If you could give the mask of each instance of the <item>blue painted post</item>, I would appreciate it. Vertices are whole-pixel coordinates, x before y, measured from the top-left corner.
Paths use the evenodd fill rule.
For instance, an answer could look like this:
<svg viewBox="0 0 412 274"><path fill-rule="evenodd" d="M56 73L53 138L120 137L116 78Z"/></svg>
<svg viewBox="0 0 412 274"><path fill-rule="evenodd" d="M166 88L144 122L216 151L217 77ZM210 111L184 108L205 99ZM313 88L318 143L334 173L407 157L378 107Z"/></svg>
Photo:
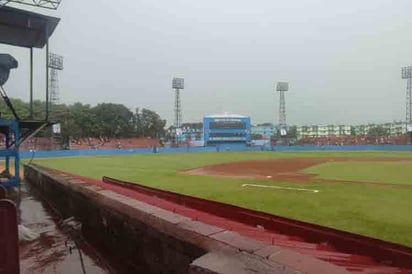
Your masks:
<svg viewBox="0 0 412 274"><path fill-rule="evenodd" d="M20 122L16 121L14 123L14 131L16 142L15 140L15 177L17 180L17 184L18 186L21 182L20 173L20 157L19 148L19 144L17 141L18 140L20 135L19 128L19 123Z"/></svg>
<svg viewBox="0 0 412 274"><path fill-rule="evenodd" d="M10 173L10 157L7 153L5 161L5 172L8 176ZM5 142L6 146L5 149L8 150L10 145L10 127L9 129L8 127L7 132L5 135Z"/></svg>

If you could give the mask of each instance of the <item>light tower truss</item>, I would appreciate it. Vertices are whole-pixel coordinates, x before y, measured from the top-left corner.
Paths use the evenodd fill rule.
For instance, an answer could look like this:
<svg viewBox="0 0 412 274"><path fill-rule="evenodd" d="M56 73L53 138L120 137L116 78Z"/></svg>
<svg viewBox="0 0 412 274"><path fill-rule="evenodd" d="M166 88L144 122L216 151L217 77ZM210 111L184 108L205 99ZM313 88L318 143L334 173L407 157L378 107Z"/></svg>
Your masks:
<svg viewBox="0 0 412 274"><path fill-rule="evenodd" d="M407 81L406 94L406 123L408 138L408 143L412 145L412 66L406 66L408 67L403 67L401 71L401 75L402 79L406 79Z"/></svg>
<svg viewBox="0 0 412 274"><path fill-rule="evenodd" d="M18 4L30 6L37 7L54 10L57 10L62 0L0 0L0 6L2 6L10 4Z"/></svg>
<svg viewBox="0 0 412 274"><path fill-rule="evenodd" d="M174 124L176 129L180 129L182 121L182 115L181 104L180 93L180 89L175 89L175 110L174 108L175 114L175 119Z"/></svg>
<svg viewBox="0 0 412 274"><path fill-rule="evenodd" d="M287 82L278 82L276 86L276 91L279 92L280 96L279 107L279 123L280 135L282 136L286 136L287 134L286 114L286 113L285 92L288 91L289 86Z"/></svg>
<svg viewBox="0 0 412 274"><path fill-rule="evenodd" d="M50 70L50 80L49 84L50 94L50 106L58 104L59 98L59 92L58 75L58 71L64 70L63 69L63 56L58 55L53 53L50 53L48 57L48 67Z"/></svg>
<svg viewBox="0 0 412 274"><path fill-rule="evenodd" d="M172 84L172 88L175 89L175 109L174 107L175 114L175 118L174 125L176 129L180 129L182 121L182 111L181 107L180 90L183 89L184 89L184 79L182 78L173 78Z"/></svg>

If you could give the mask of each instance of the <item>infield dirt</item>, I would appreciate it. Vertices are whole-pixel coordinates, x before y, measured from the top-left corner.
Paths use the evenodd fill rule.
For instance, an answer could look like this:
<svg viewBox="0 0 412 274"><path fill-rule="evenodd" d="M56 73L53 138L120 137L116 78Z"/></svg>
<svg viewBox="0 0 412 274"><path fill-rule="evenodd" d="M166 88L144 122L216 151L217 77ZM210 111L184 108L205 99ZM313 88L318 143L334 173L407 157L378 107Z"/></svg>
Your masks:
<svg viewBox="0 0 412 274"><path fill-rule="evenodd" d="M183 174L193 175L216 176L235 178L282 181L304 183L334 182L339 183L358 183L379 185L396 186L404 188L412 188L411 186L389 183L382 183L358 181L350 181L342 180L317 178L317 174L313 174L302 172L306 169L317 165L334 162L387 162L412 161L412 158L342 158L337 157L335 158L299 158L287 159L265 160L250 161L234 162L208 166L196 169L184 171Z"/></svg>

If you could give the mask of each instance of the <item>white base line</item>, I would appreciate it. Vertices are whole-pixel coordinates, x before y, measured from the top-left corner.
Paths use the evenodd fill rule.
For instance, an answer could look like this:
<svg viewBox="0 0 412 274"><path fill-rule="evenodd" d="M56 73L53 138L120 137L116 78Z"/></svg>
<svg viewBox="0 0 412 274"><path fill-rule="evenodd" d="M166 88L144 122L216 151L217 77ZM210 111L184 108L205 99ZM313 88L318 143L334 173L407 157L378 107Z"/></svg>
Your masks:
<svg viewBox="0 0 412 274"><path fill-rule="evenodd" d="M318 193L319 191L320 190L311 189L297 188L289 187L271 186L266 185L248 184L242 184L242 187L249 187L266 188L271 188L275 189L290 190L300 191L309 192Z"/></svg>

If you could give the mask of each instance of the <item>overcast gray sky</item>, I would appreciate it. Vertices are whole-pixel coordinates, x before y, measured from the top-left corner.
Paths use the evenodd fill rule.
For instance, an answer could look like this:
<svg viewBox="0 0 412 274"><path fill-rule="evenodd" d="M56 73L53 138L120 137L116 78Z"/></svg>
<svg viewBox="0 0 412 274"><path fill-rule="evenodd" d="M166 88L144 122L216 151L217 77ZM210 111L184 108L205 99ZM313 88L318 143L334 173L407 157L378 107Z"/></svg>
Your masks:
<svg viewBox="0 0 412 274"><path fill-rule="evenodd" d="M71 103L78 101L94 105L101 102L122 103L131 108L144 107L155 110L171 124L173 117L173 105L174 99L171 83L173 76L185 77L185 89L182 94L183 118L185 122L200 121L204 115L227 112L251 116L253 123L277 121L279 99L273 88L276 81L290 81L290 89L286 97L287 119L289 124L312 124L381 122L405 119L405 81L400 79L400 67L412 64L412 0L291 0L285 1L263 0L209 0L205 1L183 0L166 1L142 0L64 0L59 10L50 14L63 18L51 40L51 51L64 55L65 68L60 77L60 102ZM20 68L13 73L7 86L10 96L28 100L28 51L0 45L0 51L13 53L20 63ZM43 96L44 84L44 67L36 67L36 93ZM36 50L36 60L41 62L45 52Z"/></svg>

